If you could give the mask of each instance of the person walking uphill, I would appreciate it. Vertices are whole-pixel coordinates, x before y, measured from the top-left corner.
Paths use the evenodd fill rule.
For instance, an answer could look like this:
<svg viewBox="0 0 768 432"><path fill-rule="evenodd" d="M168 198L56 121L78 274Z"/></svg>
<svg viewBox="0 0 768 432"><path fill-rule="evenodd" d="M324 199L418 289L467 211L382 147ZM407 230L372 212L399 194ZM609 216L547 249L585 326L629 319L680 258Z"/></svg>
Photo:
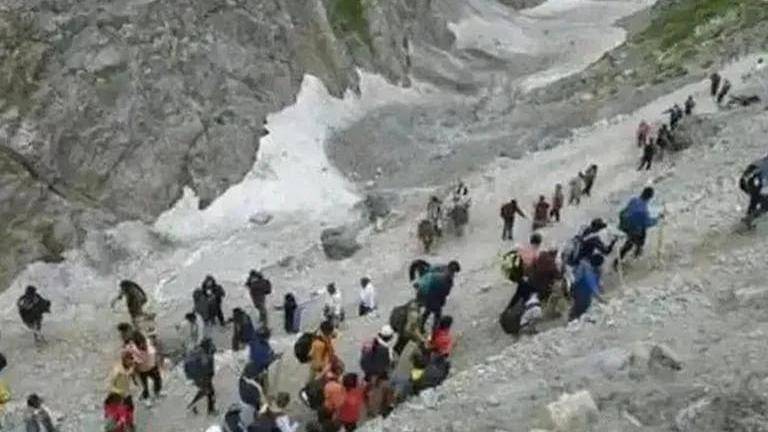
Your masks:
<svg viewBox="0 0 768 432"><path fill-rule="evenodd" d="M393 346L395 342L396 335L391 326L387 324L382 327L375 338L371 341L366 342L363 346L360 358L360 366L365 375L365 381L370 382L374 379L379 379L387 377L392 369L394 361L394 355Z"/></svg>
<svg viewBox="0 0 768 432"><path fill-rule="evenodd" d="M572 289L573 303L572 308L569 314L569 321L577 320L590 308L593 297L597 298L599 302L604 302L600 294L600 270L605 258L601 255L592 255L588 260L582 260L576 270L574 276L574 284Z"/></svg>
<svg viewBox="0 0 768 432"><path fill-rule="evenodd" d="M434 268L419 279L414 286L418 289L417 297L418 301L424 306L424 311L421 320L420 326L423 330L427 320L432 314L433 318L433 328L437 326L442 315L442 310L445 305L454 283L455 275L461 271L460 264L456 261L451 261L447 267L440 267Z"/></svg>
<svg viewBox="0 0 768 432"><path fill-rule="evenodd" d="M619 228L628 236L626 241L620 251L620 258L614 261L614 268L617 268L619 264L619 259L623 260L627 253L634 249L634 256L639 257L642 253L646 238L647 230L657 224L658 220L650 216L648 204L654 196L654 189L650 187L646 187L642 192L640 196L633 198L621 212L619 218Z"/></svg>
<svg viewBox="0 0 768 432"><path fill-rule="evenodd" d="M255 270L251 270L245 284L249 291L250 296L255 309L259 311L259 319L262 327L268 327L268 313L266 305L267 296L271 294L272 290L272 285L270 281L263 276L263 274Z"/></svg>
<svg viewBox="0 0 768 432"><path fill-rule="evenodd" d="M110 305L113 308L118 301L125 298L128 311L134 326L137 328L141 317L143 316L143 308L149 299L143 289L135 282L128 280L122 280L119 285L119 295L114 299L112 301Z"/></svg>
<svg viewBox="0 0 768 432"><path fill-rule="evenodd" d="M564 205L565 197L564 198L563 188L562 184L559 183L555 185L555 189L552 200L552 208L550 212L550 217L554 219L554 221L559 223L561 219L561 211Z"/></svg>
<svg viewBox="0 0 768 432"><path fill-rule="evenodd" d="M390 319L390 324L398 335L397 341L394 347L396 355L401 356L409 342L417 343L421 347L425 346L427 340L421 329L421 318L422 312L419 304L416 300L412 300L398 308L393 309Z"/></svg>
<svg viewBox="0 0 768 432"><path fill-rule="evenodd" d="M33 333L35 343L46 342L41 330L44 313L50 313L51 302L38 294L37 289L33 286L27 286L24 295L17 300L17 307L21 318L24 323Z"/></svg>
<svg viewBox="0 0 768 432"><path fill-rule="evenodd" d="M218 284L214 277L210 275L207 275L204 280L202 286L203 291L210 301L209 305L210 309L210 316L212 322L218 321L220 326L224 327L226 323L222 308L224 298L226 294L222 286Z"/></svg>
<svg viewBox="0 0 768 432"><path fill-rule="evenodd" d="M725 79L719 92L716 99L718 105L722 103L723 100L730 90L731 88L731 83L729 80Z"/></svg>
<svg viewBox="0 0 768 432"><path fill-rule="evenodd" d="M550 209L551 205L547 202L545 197L542 194L534 205L534 215L532 225L532 230L535 231L545 227L549 223Z"/></svg>
<svg viewBox="0 0 768 432"><path fill-rule="evenodd" d="M215 415L216 411L215 404L216 400L213 380L215 373L215 355L216 349L212 341L206 338L202 342L198 348L185 359L184 367L185 373L188 379L192 380L197 389L197 393L187 407L193 414L198 414L197 403L204 398L207 398L207 411L208 415Z"/></svg>
<svg viewBox="0 0 768 432"><path fill-rule="evenodd" d="M242 346L247 346L256 336L256 330L251 319L245 311L240 308L234 308L232 312L233 315L230 321L233 323L232 348L233 351L239 351Z"/></svg>
<svg viewBox="0 0 768 432"><path fill-rule="evenodd" d="M360 281L361 286L359 308L359 316L365 316L375 311L377 307L376 300L376 290L369 277L363 277Z"/></svg>
<svg viewBox="0 0 768 432"><path fill-rule="evenodd" d="M157 358L157 352L155 347L138 331L134 331L130 343L126 346L126 351L132 355L136 373L138 374L142 387L141 399L149 406L150 402L149 380L151 379L153 384L153 391L155 398L161 397L162 385L162 378Z"/></svg>
<svg viewBox="0 0 768 432"><path fill-rule="evenodd" d="M717 96L719 89L720 84L722 79L721 75L717 72L713 72L710 76L710 84L711 82L710 89L711 95L713 98Z"/></svg>
<svg viewBox="0 0 768 432"><path fill-rule="evenodd" d="M641 161L637 171L646 170L650 170L652 166L652 163L654 159L655 151L655 146L652 142L647 142L643 148L643 153Z"/></svg>
<svg viewBox="0 0 768 432"><path fill-rule="evenodd" d="M591 196L591 192L597 177L598 171L598 166L595 164L591 164L587 169L581 176L584 183L583 195L584 193L587 197Z"/></svg>
<svg viewBox="0 0 768 432"><path fill-rule="evenodd" d="M327 320L320 325L320 328L314 336L309 353L309 375L308 382L313 380L329 371L335 361L335 345L337 336L334 325L331 321Z"/></svg>
<svg viewBox="0 0 768 432"><path fill-rule="evenodd" d="M36 394L31 394L27 400L27 413L25 417L25 432L57 432L58 429L55 426L50 413L43 404L43 400Z"/></svg>
<svg viewBox="0 0 768 432"><path fill-rule="evenodd" d="M503 225L502 240L513 240L514 236L514 227L516 216L519 215L524 218L528 218L519 207L516 199L512 199L502 206L500 211L500 215L503 221Z"/></svg>

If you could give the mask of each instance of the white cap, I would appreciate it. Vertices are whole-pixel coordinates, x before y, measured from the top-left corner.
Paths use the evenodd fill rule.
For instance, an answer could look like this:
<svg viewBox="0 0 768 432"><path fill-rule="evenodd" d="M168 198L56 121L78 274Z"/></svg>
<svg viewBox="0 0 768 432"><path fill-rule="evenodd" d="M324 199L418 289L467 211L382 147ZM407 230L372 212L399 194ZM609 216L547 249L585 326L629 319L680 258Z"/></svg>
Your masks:
<svg viewBox="0 0 768 432"><path fill-rule="evenodd" d="M395 332L394 331L392 327L388 324L386 324L380 329L379 334L382 338L389 338L393 336Z"/></svg>

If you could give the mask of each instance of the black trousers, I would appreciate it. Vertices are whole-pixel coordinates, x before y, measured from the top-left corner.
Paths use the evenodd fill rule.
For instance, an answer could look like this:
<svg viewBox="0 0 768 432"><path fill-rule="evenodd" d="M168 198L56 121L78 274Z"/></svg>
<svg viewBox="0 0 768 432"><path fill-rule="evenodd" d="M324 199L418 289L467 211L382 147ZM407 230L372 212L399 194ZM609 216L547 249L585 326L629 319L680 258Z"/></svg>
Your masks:
<svg viewBox="0 0 768 432"><path fill-rule="evenodd" d="M583 192L584 195L587 196L591 196L591 191L593 187L594 183L594 180L588 180L586 181L585 182L585 186Z"/></svg>
<svg viewBox="0 0 768 432"><path fill-rule="evenodd" d="M555 221L556 222L560 222L561 218L561 208L555 207L553 207L550 213L550 217L554 219Z"/></svg>
<svg viewBox="0 0 768 432"><path fill-rule="evenodd" d="M640 171L644 169L646 170L650 170L652 166L653 155L649 156L651 157L646 156L645 155L641 161L639 168L638 166L638 171Z"/></svg>
<svg viewBox="0 0 768 432"><path fill-rule="evenodd" d="M153 391L155 396L159 396L162 389L162 379L159 367L156 366L155 368L147 372L139 372L139 376L143 389L141 397L143 399L149 398L149 381L151 378L153 385Z"/></svg>
<svg viewBox="0 0 768 432"><path fill-rule="evenodd" d="M221 327L225 326L226 320L225 322L224 315L222 309L222 299L218 299L212 303L212 321L214 322L218 320Z"/></svg>
<svg viewBox="0 0 768 432"><path fill-rule="evenodd" d="M510 219L512 220L504 220L503 230L502 235L502 240L513 240L514 234L514 219Z"/></svg>
<svg viewBox="0 0 768 432"><path fill-rule="evenodd" d="M646 233L644 229L642 232L638 233L629 234L626 241L621 248L620 253L621 260L622 258L623 260L627 253L634 249L634 256L639 257L642 253L646 238Z"/></svg>
<svg viewBox="0 0 768 432"><path fill-rule="evenodd" d="M188 408L192 408L196 403L204 398L207 398L207 405L208 413L210 414L215 412L215 404L216 400L214 387L213 386L212 377L207 379L196 384L198 391L193 399L188 406Z"/></svg>
<svg viewBox="0 0 768 432"><path fill-rule="evenodd" d="M259 319L262 327L268 327L268 311L266 305L266 298L262 296L258 297L252 296L252 301L255 308L259 313Z"/></svg>

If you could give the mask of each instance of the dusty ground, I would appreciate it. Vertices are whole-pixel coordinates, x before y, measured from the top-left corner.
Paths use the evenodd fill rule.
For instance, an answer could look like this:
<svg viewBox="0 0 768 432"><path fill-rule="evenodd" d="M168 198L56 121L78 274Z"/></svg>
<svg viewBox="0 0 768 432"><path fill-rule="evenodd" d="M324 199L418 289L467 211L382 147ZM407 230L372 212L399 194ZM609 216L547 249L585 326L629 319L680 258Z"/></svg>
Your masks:
<svg viewBox="0 0 768 432"><path fill-rule="evenodd" d="M668 430L678 410L704 395L734 394L735 373L742 370L759 371L763 352L759 302L740 289L760 288L762 255L768 247L755 235L737 238L731 234L745 200L735 189L735 179L744 165L763 152L762 141L768 120L760 110L722 115L705 97L706 85L698 81L625 117L615 117L578 130L561 146L517 159L499 158L467 177L474 198L469 235L444 242L430 260L461 259L464 269L446 312L457 316L456 376L441 389L439 410L425 410L421 403L406 407L385 425L391 430L411 430L428 421L433 430L519 430L529 426L538 408L562 392L588 388L598 402L602 413L594 430L611 431L626 427L625 410L649 430ZM226 286L228 306L250 304L240 286L248 267L263 263L276 288L275 300L290 290L303 296L333 279L343 289L349 312L354 310L358 277L370 274L378 288L383 312L406 300L409 294L404 264L420 254L412 232L429 190L405 189L382 233L364 232L360 240L365 246L351 261L327 262L316 245L300 251L285 249L284 236L314 238L318 229L285 219L263 231L245 229L222 241L216 238L200 244L192 254L137 227L130 240L115 238L93 253L115 254L115 267L84 276L63 267L41 265L27 273L40 286L68 288L56 297L55 310L46 326L51 344L37 350L13 313L12 303L24 280L1 298L4 345L16 348L7 353L12 364L2 378L12 383L14 395L40 392L55 411L65 413L64 431L96 431L106 371L115 358L116 342L109 329L126 315L105 308L114 291L114 274L135 275L157 282L164 340L173 347L173 326L190 307L186 292L212 271ZM564 224L546 231L547 244L556 245L593 216L614 217L621 204L647 182L655 182L670 213L659 268L654 254L629 268L625 289L609 307L597 309L591 317L596 323L554 330L514 345L499 329L495 318L513 289L501 280L494 256L511 246L501 244L497 206L512 195L526 204L594 161L602 166L594 197L578 209L568 208ZM689 94L698 95L700 113L723 125L721 132L649 173L635 173L636 151L631 142L639 118L655 118L673 102L680 102ZM180 407L193 391L176 372L168 375L168 397L139 415L142 430L180 431L200 430L213 420L189 415ZM623 351L638 341L665 342L678 352L685 365L681 374L639 381L625 375ZM375 333L383 320L350 320L342 334L342 356L354 367L361 342ZM216 384L221 409L234 400L234 367L239 363L223 352ZM306 374L289 354L279 370L279 385L293 393ZM291 339L278 335L274 344L280 349L290 349ZM727 70L726 74L740 87L740 70ZM309 327L320 312L314 307L306 313ZM227 334L216 333L218 346L227 347ZM523 222L516 235L525 238L529 228ZM615 276L608 276L607 285L616 287ZM283 265L269 265L291 254ZM75 301L88 292L89 302ZM296 406L298 416L306 415Z"/></svg>

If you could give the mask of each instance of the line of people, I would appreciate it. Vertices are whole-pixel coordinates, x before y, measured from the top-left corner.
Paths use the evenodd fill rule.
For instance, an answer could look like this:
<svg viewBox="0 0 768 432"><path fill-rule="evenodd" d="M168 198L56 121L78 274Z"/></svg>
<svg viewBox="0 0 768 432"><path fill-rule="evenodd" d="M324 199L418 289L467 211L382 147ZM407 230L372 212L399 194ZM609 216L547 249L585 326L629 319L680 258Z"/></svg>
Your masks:
<svg viewBox="0 0 768 432"><path fill-rule="evenodd" d="M602 279L604 263L613 252L620 237L609 233L608 226L602 218L596 218L565 243L561 249L542 250L543 238L540 232L534 232L527 243L503 255L501 265L503 274L516 285L515 293L500 317L500 325L508 334L536 333L536 323L546 318L554 319L565 314L564 308L569 308L568 321L576 320L589 310L594 299L603 301ZM657 224L659 219L651 216L649 205L655 193L653 188L646 187L639 196L632 198L620 212L618 228L624 235L625 239L613 263L614 270L619 271L631 251L636 259L642 255L648 230Z"/></svg>
<svg viewBox="0 0 768 432"><path fill-rule="evenodd" d="M308 381L301 393L302 402L317 412L317 422L306 429L329 432L354 430L362 420L379 416L387 416L398 402L440 384L448 375L450 368L449 358L453 347L452 325L453 317L441 314L454 284L455 275L460 271L459 263L454 261L446 265L432 265L418 259L411 265L409 276L414 286L414 298L405 304L393 309L388 324L383 325L374 337L365 341L360 349L359 366L362 376L350 371L338 354L339 333L333 318L327 316L317 331L303 334L294 345L294 353L299 361L308 365ZM397 372L400 361L410 344L414 345L407 374ZM365 292L370 280L362 279L361 315L365 316L367 311L363 303L368 297ZM431 318L431 331L425 331Z"/></svg>
<svg viewBox="0 0 768 432"><path fill-rule="evenodd" d="M562 184L557 183L555 187L550 203L544 195L540 195L538 200L533 204L532 230L536 231L547 226L552 222L560 223L562 214L562 210L567 203ZM597 164L591 164L584 172L580 172L569 183L569 190L568 205L579 205L583 196L590 196L592 190L597 177L598 169ZM514 240L514 228L517 217L528 218L514 198L500 206L500 216L503 222L502 235L502 240Z"/></svg>

